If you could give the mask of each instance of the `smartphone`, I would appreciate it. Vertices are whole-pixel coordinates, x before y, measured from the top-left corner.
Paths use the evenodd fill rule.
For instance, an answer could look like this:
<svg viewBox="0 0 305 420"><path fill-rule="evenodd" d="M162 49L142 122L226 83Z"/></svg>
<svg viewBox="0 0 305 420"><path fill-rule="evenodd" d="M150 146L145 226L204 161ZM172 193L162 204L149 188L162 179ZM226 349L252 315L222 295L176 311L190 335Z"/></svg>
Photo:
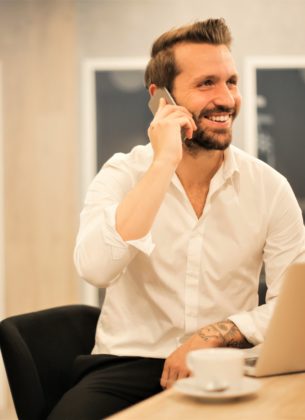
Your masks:
<svg viewBox="0 0 305 420"><path fill-rule="evenodd" d="M150 99L148 105L154 116L159 106L160 98L164 98L166 101L166 103L176 105L176 104L173 98L167 89L168 88L158 88Z"/></svg>
<svg viewBox="0 0 305 420"><path fill-rule="evenodd" d="M168 88L157 88L153 96L151 96L150 101L149 99L148 105L154 116L159 106L160 98L164 98L165 99L167 104L177 105L175 101L167 89ZM183 143L187 138L185 135L184 129L181 129L181 136Z"/></svg>

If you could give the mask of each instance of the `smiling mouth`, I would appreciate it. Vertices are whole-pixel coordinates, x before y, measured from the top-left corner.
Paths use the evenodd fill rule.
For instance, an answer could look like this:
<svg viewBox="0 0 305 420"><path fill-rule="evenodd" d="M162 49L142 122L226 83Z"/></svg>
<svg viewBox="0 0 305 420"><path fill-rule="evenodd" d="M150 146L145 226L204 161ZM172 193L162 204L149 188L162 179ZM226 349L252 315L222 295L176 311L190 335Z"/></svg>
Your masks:
<svg viewBox="0 0 305 420"><path fill-rule="evenodd" d="M204 117L209 120L214 122L223 123L227 122L231 119L232 115L233 114L227 114L223 115L209 115Z"/></svg>

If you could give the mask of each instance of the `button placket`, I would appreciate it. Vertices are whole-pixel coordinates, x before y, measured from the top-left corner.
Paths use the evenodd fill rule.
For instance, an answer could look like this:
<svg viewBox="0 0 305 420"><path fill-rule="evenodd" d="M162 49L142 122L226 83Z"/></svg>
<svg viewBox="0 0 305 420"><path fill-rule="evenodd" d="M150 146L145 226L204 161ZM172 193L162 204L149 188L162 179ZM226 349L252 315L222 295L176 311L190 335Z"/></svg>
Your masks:
<svg viewBox="0 0 305 420"><path fill-rule="evenodd" d="M188 248L187 261L186 279L185 288L185 333L188 334L196 330L197 324L198 311L199 307L198 305L199 281L200 259L202 251L202 243L203 239L197 228L190 239Z"/></svg>

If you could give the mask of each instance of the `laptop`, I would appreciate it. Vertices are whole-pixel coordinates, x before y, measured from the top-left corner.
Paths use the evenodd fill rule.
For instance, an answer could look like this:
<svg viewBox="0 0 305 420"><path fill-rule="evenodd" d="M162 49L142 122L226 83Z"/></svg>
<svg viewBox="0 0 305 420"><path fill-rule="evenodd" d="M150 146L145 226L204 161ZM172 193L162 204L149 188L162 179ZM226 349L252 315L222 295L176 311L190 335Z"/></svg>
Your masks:
<svg viewBox="0 0 305 420"><path fill-rule="evenodd" d="M287 269L279 295L267 330L265 339L263 343L245 352L245 375L259 377L295 372L305 371L305 335L304 331L305 317L305 264L296 264L291 266ZM259 355L255 355L258 350Z"/></svg>

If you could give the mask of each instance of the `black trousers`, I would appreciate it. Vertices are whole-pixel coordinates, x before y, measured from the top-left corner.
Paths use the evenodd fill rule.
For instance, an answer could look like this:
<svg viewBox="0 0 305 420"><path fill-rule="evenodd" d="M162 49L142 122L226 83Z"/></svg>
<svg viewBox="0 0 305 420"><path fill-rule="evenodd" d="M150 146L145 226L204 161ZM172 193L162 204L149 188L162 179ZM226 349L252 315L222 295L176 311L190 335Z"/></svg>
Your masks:
<svg viewBox="0 0 305 420"><path fill-rule="evenodd" d="M62 398L49 415L48 420L100 420L162 391L160 384L160 380L164 363L164 359L102 355L90 355L88 356L80 356L76 359L73 371L73 380L74 384L71 388Z"/></svg>

